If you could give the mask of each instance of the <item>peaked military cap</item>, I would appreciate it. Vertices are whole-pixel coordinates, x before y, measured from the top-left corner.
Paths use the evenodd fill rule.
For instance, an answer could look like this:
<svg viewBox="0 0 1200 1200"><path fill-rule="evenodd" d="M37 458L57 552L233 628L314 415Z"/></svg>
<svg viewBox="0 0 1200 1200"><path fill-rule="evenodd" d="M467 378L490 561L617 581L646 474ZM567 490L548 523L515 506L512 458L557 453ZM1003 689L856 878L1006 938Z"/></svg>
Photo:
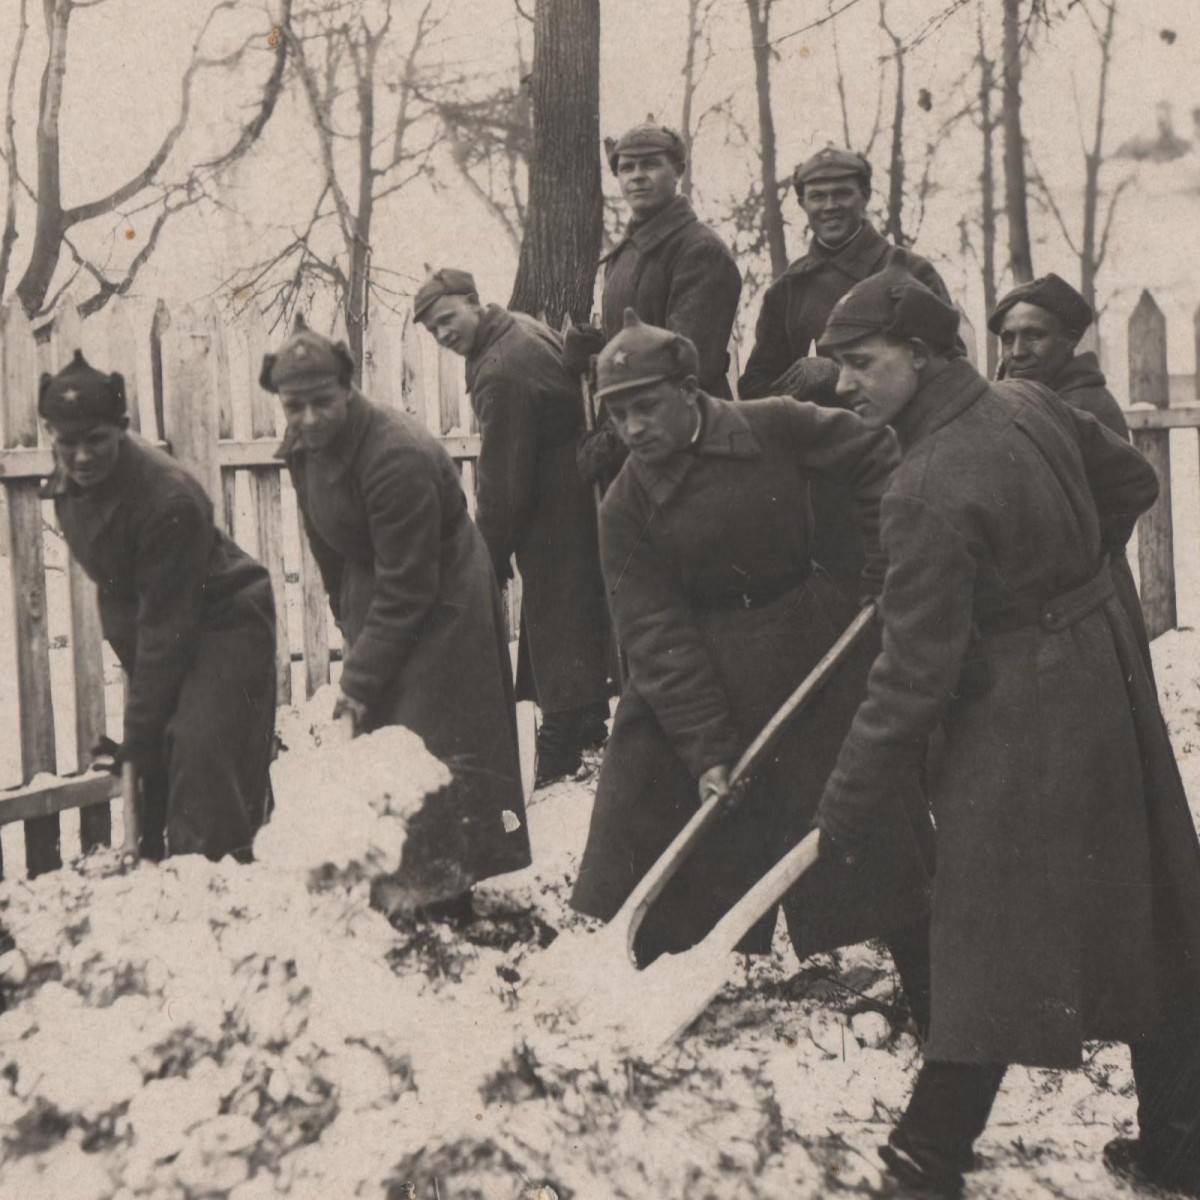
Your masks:
<svg viewBox="0 0 1200 1200"><path fill-rule="evenodd" d="M607 344L598 356L596 362L597 398L671 379L681 379L699 374L699 361L695 345L686 337L642 322L632 307L625 309L623 328Z"/></svg>
<svg viewBox="0 0 1200 1200"><path fill-rule="evenodd" d="M414 301L414 315L419 321L428 309L438 300L447 295L477 295L478 291L475 280L469 272L453 268L441 268L431 272L416 294Z"/></svg>
<svg viewBox="0 0 1200 1200"><path fill-rule="evenodd" d="M652 114L648 114L646 121L628 130L618 139L605 138L606 156L613 174L617 173L619 157L623 155L630 156L643 156L653 154L665 154L669 160L681 166L686 163L687 154L685 143L676 131L655 122Z"/></svg>
<svg viewBox="0 0 1200 1200"><path fill-rule="evenodd" d="M87 363L81 350L76 349L70 363L56 374L43 373L39 383L38 414L51 423L68 422L81 424L116 423L126 414L126 401L124 379L119 373L106 374L95 369Z"/></svg>
<svg viewBox="0 0 1200 1200"><path fill-rule="evenodd" d="M792 180L798 196L802 198L805 184L822 179L842 178L850 175L858 178L866 189L870 188L872 172L871 164L862 154L829 145L820 150L794 169Z"/></svg>
<svg viewBox="0 0 1200 1200"><path fill-rule="evenodd" d="M354 361L346 344L340 341L336 343L312 330L303 327L292 334L275 353L265 354L260 372L259 383L265 390L275 393L285 390L292 392L311 390L335 382L347 385L353 377Z"/></svg>
<svg viewBox="0 0 1200 1200"><path fill-rule="evenodd" d="M1057 317L1067 331L1078 340L1095 318L1093 311L1081 294L1057 274L1051 273L1034 280L1017 286L1000 299L988 320L988 329L999 335L1006 314L1018 303L1027 303L1043 309Z"/></svg>
<svg viewBox="0 0 1200 1200"><path fill-rule="evenodd" d="M822 350L840 347L877 332L897 338L920 338L936 349L948 351L953 345L960 318L958 310L921 283L908 271L905 251L893 247L884 269L855 285L833 308L818 345Z"/></svg>

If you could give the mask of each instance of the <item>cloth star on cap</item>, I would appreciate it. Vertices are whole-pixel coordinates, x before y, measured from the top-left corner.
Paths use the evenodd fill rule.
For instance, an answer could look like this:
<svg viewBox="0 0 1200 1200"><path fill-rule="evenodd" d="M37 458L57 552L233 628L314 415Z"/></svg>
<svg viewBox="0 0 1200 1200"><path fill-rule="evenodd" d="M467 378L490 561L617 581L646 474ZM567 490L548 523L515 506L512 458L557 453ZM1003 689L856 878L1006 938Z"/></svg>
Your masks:
<svg viewBox="0 0 1200 1200"><path fill-rule="evenodd" d="M84 426L103 423L118 423L126 413L126 397L123 377L119 373L106 374L95 369L87 363L81 350L77 349L70 363L56 374L43 373L39 385L38 412L41 418L53 424L70 424Z"/></svg>
<svg viewBox="0 0 1200 1200"><path fill-rule="evenodd" d="M596 358L596 398L637 389L668 379L672 380L699 375L698 355L694 345L687 337L641 322L633 308L625 308L623 327Z"/></svg>
<svg viewBox="0 0 1200 1200"><path fill-rule="evenodd" d="M896 247L890 253L884 270L859 282L834 306L818 345L819 349L828 350L846 345L878 332L897 338L920 338L937 350L951 350L960 320L959 311L922 284L908 271L906 252Z"/></svg>
<svg viewBox="0 0 1200 1200"><path fill-rule="evenodd" d="M1006 314L1017 304L1025 303L1041 308L1055 316L1071 336L1078 340L1095 318L1093 311L1081 294L1057 274L1049 274L1018 286L1009 291L997 304L987 323L990 331L999 335Z"/></svg>
<svg viewBox="0 0 1200 1200"><path fill-rule="evenodd" d="M419 321L436 301L447 295L479 295L474 277L467 271L447 267L432 271L416 294L414 301L414 317Z"/></svg>

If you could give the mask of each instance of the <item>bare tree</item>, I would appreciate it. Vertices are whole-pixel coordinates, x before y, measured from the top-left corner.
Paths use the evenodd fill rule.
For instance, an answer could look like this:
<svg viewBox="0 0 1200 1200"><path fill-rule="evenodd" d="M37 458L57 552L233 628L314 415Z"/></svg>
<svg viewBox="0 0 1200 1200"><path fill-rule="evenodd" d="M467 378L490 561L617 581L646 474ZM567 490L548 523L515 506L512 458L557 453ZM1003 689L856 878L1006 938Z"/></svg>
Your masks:
<svg viewBox="0 0 1200 1200"><path fill-rule="evenodd" d="M903 212L905 181L904 130L905 112L905 45L888 24L886 0L879 0L879 26L892 44L895 77L889 165L889 183L884 233L895 244L904 246Z"/></svg>
<svg viewBox="0 0 1200 1200"><path fill-rule="evenodd" d="M1022 36L1020 14L1020 0L1003 0L1003 112L1005 189L1011 273L1017 282L1026 282L1033 278L1032 256L1026 195L1027 191L1025 163L1026 147L1021 118Z"/></svg>
<svg viewBox="0 0 1200 1200"><path fill-rule="evenodd" d="M839 109L842 121L843 143L846 148L858 151L869 159L881 130L883 93L883 76L880 72L877 84L874 114L869 135L860 145L856 145L852 135L849 105L837 22L835 18L841 10L834 8L835 0L828 0L829 24L834 54L836 84L839 101Z"/></svg>
<svg viewBox="0 0 1200 1200"><path fill-rule="evenodd" d="M405 46L393 28L395 1L344 0L335 5L299 0L292 19L282 30L315 137L321 178L306 221L280 246L236 273L229 283L238 301L258 300L267 314L286 323L303 303L307 290L318 285L331 290L344 321L351 351L361 370L364 335L373 295L383 302L407 292L382 281L372 268L373 228L380 204L429 171L431 154L440 137L436 116L420 98L423 48L440 21L433 0L424 0ZM385 96L392 107L384 112Z"/></svg>
<svg viewBox="0 0 1200 1200"><path fill-rule="evenodd" d="M557 328L566 315L579 322L589 318L601 241L603 200L600 173L599 94L600 0L539 0L535 16L533 63L530 81L533 121L533 142L529 173L529 203L510 307L533 315L543 314Z"/></svg>
<svg viewBox="0 0 1200 1200"><path fill-rule="evenodd" d="M234 51L218 57L207 56L201 48L219 14L234 9L233 0L217 0L211 7L182 78L177 118L141 169L107 194L66 207L62 196L60 122L67 71L67 50L72 18L76 10L97 8L108 0L42 0L47 46L37 106L36 179L31 185L22 177L17 158L14 111L18 70L27 32L27 0L21 0L17 38L14 44L6 95L4 152L9 183L4 232L0 240L0 288L6 286L15 244L19 236L20 196L23 192L34 205L34 230L28 259L15 290L30 317L53 307L58 296L47 299L67 253L75 269L56 294L61 295L81 272L91 278L97 290L79 308L85 315L102 307L112 296L126 293L155 249L163 229L173 215L206 199L206 185L218 171L242 156L259 137L273 113L282 85L287 48L279 37L269 38L266 28L246 38ZM228 145L212 158L168 175L173 153L193 119L193 102L204 80L213 95L212 74L241 68L254 51L270 43L269 67L251 114ZM98 220L126 224L134 215L155 212L149 232L130 258L99 262L83 250L73 232ZM287 22L292 0L280 0L281 21Z"/></svg>
<svg viewBox="0 0 1200 1200"><path fill-rule="evenodd" d="M787 269L788 261L780 184L777 177L776 136L772 109L770 65L775 52L770 39L770 17L774 0L745 0L750 24L754 59L759 132L760 178L762 211L772 272L777 276Z"/></svg>
<svg viewBox="0 0 1200 1200"><path fill-rule="evenodd" d="M993 115L993 97L995 86L995 63L988 53L981 12L977 20L979 82L978 93L978 126L981 135L982 149L980 174L982 255L981 270L985 313L992 313L998 297L996 262L996 224L994 138L999 119ZM987 374L990 379L995 373L998 359L996 339L985 333Z"/></svg>
<svg viewBox="0 0 1200 1200"><path fill-rule="evenodd" d="M1106 160L1105 144L1109 72L1113 50L1118 0L1100 0L1101 19L1097 19L1089 3L1081 0L1078 6L1091 27L1099 53L1094 117L1092 121L1090 142L1082 141L1085 122L1076 91L1075 99L1084 169L1082 228L1079 236L1073 232L1046 179L1033 163L1033 180L1070 248L1080 261L1080 291L1092 307L1096 308L1096 278L1106 259L1114 216L1120 197L1133 180L1131 174L1122 179L1109 195L1104 216L1101 223L1101 172Z"/></svg>

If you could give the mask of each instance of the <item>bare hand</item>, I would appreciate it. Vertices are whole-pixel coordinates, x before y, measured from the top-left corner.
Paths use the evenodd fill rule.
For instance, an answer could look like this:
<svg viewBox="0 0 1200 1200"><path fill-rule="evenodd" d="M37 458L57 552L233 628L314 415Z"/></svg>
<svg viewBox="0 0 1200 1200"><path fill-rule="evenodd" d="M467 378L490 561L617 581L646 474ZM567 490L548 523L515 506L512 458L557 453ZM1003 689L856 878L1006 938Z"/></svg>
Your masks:
<svg viewBox="0 0 1200 1200"><path fill-rule="evenodd" d="M702 805L715 797L725 796L729 791L729 768L724 763L710 768L701 775L699 782L699 793Z"/></svg>
<svg viewBox="0 0 1200 1200"><path fill-rule="evenodd" d="M362 732L365 725L367 714L367 705L349 696L345 692L340 692L333 710L333 719L346 731L348 739L352 739Z"/></svg>

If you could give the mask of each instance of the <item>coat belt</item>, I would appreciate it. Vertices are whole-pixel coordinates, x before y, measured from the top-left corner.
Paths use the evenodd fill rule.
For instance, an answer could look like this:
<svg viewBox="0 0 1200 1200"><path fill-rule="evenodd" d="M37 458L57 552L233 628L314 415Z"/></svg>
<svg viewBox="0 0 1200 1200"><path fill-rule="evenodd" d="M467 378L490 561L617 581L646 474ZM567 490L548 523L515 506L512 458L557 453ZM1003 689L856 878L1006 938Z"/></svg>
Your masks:
<svg viewBox="0 0 1200 1200"><path fill-rule="evenodd" d="M1039 625L1044 632L1057 633L1069 628L1100 607L1110 598L1116 596L1109 565L1109 558L1105 556L1097 573L1081 585L1048 599L1019 598L1015 603L978 622L979 633L985 637Z"/></svg>
<svg viewBox="0 0 1200 1200"><path fill-rule="evenodd" d="M741 591L718 592L694 597L692 602L694 610L702 612L756 608L769 603L802 586L813 575L811 565L767 580L749 582Z"/></svg>

